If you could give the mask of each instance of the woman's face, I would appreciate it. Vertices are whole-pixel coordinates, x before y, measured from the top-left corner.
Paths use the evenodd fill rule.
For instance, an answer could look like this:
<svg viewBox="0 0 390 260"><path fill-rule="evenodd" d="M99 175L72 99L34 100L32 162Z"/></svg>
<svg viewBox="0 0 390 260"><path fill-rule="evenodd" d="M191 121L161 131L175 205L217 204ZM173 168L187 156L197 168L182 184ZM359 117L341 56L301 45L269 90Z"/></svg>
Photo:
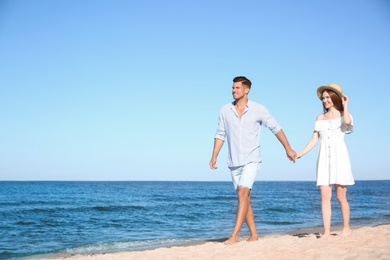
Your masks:
<svg viewBox="0 0 390 260"><path fill-rule="evenodd" d="M327 110L332 107L333 107L333 103L331 98L328 92L325 90L322 95L322 102L325 109Z"/></svg>

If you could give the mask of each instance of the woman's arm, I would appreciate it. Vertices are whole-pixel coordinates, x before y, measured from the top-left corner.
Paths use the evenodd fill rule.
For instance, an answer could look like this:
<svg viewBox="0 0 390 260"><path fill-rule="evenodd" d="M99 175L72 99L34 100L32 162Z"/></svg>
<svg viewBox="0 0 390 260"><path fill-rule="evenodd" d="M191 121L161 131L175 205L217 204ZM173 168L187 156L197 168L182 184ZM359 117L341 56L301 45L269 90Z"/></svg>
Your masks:
<svg viewBox="0 0 390 260"><path fill-rule="evenodd" d="M320 132L314 131L311 139L303 150L297 155L297 159L300 158L314 148L315 144L316 145L319 138L319 133Z"/></svg>
<svg viewBox="0 0 390 260"><path fill-rule="evenodd" d="M348 108L348 102L349 100L347 96L343 96L342 99L343 109L344 107L343 116L343 124L347 126L352 124L352 120L350 116L350 114Z"/></svg>

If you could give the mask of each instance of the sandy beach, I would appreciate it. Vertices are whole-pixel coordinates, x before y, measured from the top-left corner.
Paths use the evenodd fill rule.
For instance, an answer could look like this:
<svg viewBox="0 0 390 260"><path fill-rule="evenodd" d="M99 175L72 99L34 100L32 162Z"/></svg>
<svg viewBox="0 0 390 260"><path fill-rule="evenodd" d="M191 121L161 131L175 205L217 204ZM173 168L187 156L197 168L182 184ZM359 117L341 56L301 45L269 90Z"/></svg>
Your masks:
<svg viewBox="0 0 390 260"><path fill-rule="evenodd" d="M288 235L278 235L261 237L258 241L252 242L247 242L244 238L232 246L227 246L220 242L207 242L202 244L164 248L142 251L124 252L109 254L83 255L76 255L65 258L74 260L79 259L107 260L112 259L157 259L161 260L168 259L390 259L390 224L373 227L367 227L355 228L350 236L344 237L338 235L339 231L332 232L332 236L322 240L317 238L318 233L310 233L304 232Z"/></svg>

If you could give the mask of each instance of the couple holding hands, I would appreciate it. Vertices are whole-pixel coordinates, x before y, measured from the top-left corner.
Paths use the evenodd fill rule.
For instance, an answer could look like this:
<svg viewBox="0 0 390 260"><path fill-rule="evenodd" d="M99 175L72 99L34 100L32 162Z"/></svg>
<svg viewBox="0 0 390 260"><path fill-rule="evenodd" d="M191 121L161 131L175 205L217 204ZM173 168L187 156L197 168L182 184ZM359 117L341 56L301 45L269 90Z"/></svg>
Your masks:
<svg viewBox="0 0 390 260"><path fill-rule="evenodd" d="M260 146L260 129L263 125L272 131L283 146L290 161L294 162L314 148L319 139L320 143L317 162L317 185L320 189L321 193L322 213L324 232L321 238L330 237L331 215L331 207L332 185L335 185L336 196L340 206L343 221L342 236L348 236L351 232L349 224L350 210L346 195L348 185L354 184L348 152L344 139L344 135L353 132L353 121L348 109L348 98L343 95L341 87L336 84L323 85L317 89L317 94L322 103L324 111L316 118L313 135L304 149L298 154L292 149L282 128L265 107L248 99L248 95L252 84L250 80L243 76L238 76L233 79L232 93L234 101L223 106L220 111L219 118L212 155L209 165L211 169L216 169L217 156L226 140L228 144L228 166L230 170L234 187L237 192L238 202L235 225L230 237L223 243L230 245L237 242L242 225L246 222L250 232L249 242L258 240L254 216L250 201L250 191L260 168L261 163Z"/></svg>

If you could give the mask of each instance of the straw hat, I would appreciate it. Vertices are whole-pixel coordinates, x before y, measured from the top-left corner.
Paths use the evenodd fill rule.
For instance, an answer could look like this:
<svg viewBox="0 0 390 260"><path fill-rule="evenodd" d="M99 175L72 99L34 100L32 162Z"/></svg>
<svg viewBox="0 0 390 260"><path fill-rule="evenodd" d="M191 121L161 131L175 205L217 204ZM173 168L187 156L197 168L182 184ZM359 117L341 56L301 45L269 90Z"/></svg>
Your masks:
<svg viewBox="0 0 390 260"><path fill-rule="evenodd" d="M332 83L331 84L324 86L320 86L317 90L317 94L320 100L321 98L322 100L322 94L324 90L330 90L334 91L341 99L343 97L342 90L342 89L339 85Z"/></svg>

